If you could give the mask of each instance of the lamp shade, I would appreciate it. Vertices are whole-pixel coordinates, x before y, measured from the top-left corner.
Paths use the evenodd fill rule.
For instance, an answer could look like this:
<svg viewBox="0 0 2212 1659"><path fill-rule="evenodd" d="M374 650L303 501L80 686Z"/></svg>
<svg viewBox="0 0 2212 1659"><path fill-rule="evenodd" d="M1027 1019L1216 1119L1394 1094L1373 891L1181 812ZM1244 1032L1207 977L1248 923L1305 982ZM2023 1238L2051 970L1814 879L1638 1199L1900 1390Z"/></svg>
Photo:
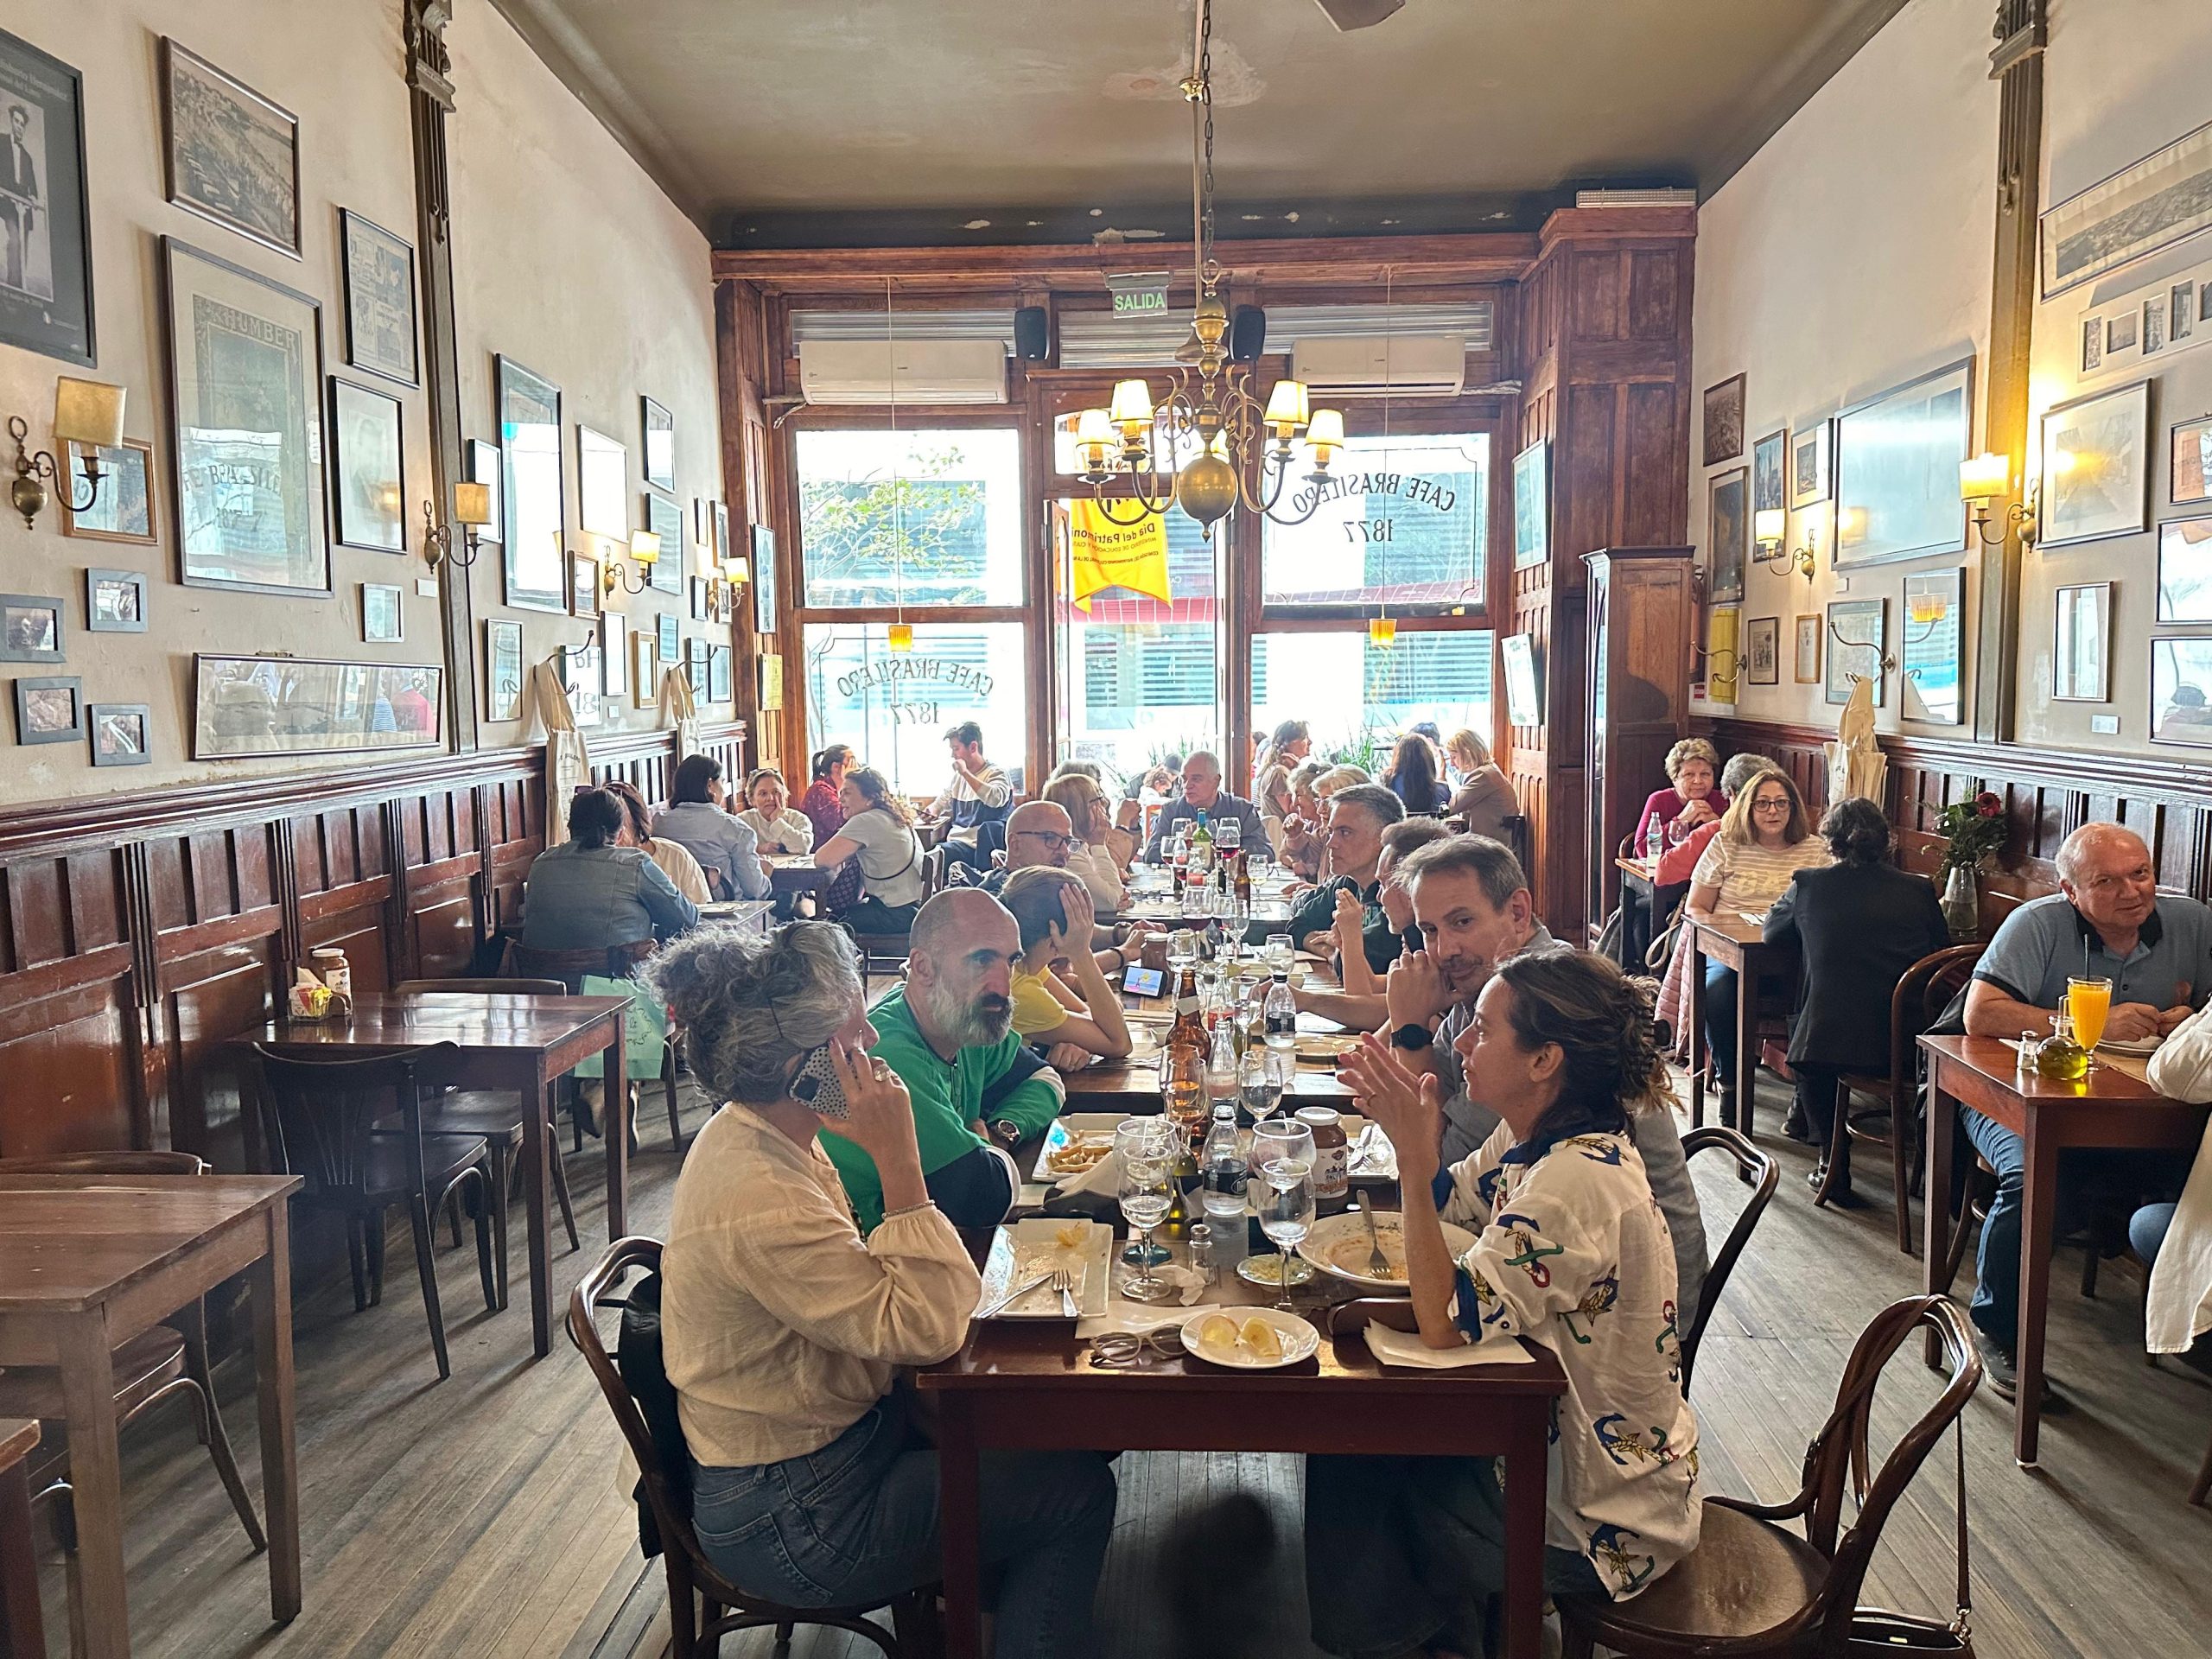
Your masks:
<svg viewBox="0 0 2212 1659"><path fill-rule="evenodd" d="M1386 617L1377 617L1370 620L1367 627L1369 640L1375 646L1387 648L1394 645L1397 632L1396 620Z"/></svg>
<svg viewBox="0 0 2212 1659"><path fill-rule="evenodd" d="M123 387L67 377L57 378L54 434L59 442L75 442L95 447L112 447L122 442L125 396Z"/></svg>
<svg viewBox="0 0 2212 1659"><path fill-rule="evenodd" d="M1307 388L1301 383L1293 379L1286 378L1276 382L1270 393L1263 419L1271 427L1304 428L1307 424L1310 410Z"/></svg>
<svg viewBox="0 0 2212 1659"><path fill-rule="evenodd" d="M1104 446L1113 443L1115 435L1108 410L1098 408L1084 410L1078 416L1074 440L1079 447Z"/></svg>
<svg viewBox="0 0 2212 1659"><path fill-rule="evenodd" d="M910 652L913 646L913 629L911 624L893 623L887 627L887 648L893 652Z"/></svg>
<svg viewBox="0 0 2212 1659"><path fill-rule="evenodd" d="M1124 427L1149 425L1153 420L1154 407L1148 386L1141 378L1131 378L1116 383L1109 415L1112 423Z"/></svg>
<svg viewBox="0 0 2212 1659"><path fill-rule="evenodd" d="M1961 463L1960 468L1960 488L1961 499L1971 502L1991 500L2005 495L2009 483L2011 468L2009 456L1985 452Z"/></svg>
<svg viewBox="0 0 2212 1659"><path fill-rule="evenodd" d="M1754 540L1761 543L1778 544L1784 539L1787 531L1787 514L1783 509L1761 509L1754 514Z"/></svg>
<svg viewBox="0 0 2212 1659"><path fill-rule="evenodd" d="M465 525L482 526L490 523L490 489L488 484L461 482L454 486L454 520Z"/></svg>
<svg viewBox="0 0 2212 1659"><path fill-rule="evenodd" d="M1313 411L1306 435L1308 443L1318 451L1341 447L1345 441L1343 417L1339 411L1329 408Z"/></svg>
<svg viewBox="0 0 2212 1659"><path fill-rule="evenodd" d="M661 538L657 532L645 530L633 530L630 537L630 551L632 560L640 566L650 567L657 563L661 552Z"/></svg>

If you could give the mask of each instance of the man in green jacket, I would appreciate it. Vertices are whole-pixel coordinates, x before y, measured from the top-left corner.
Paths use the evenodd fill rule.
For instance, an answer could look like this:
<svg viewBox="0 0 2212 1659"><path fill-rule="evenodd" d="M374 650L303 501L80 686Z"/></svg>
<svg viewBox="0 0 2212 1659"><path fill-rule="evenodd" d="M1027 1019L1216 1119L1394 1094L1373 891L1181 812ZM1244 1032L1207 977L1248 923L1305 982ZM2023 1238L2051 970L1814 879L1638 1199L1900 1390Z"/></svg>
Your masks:
<svg viewBox="0 0 2212 1659"><path fill-rule="evenodd" d="M911 931L906 983L870 1010L878 1039L872 1051L903 1079L911 1096L922 1165L931 1197L957 1228L988 1227L1001 1221L1019 1192L1020 1179L1008 1154L1019 1141L1043 1131L1064 1107L1061 1079L1011 1030L1010 973L1020 950L1018 924L999 900L976 888L941 891L922 906ZM820 1141L839 1173L864 1235L883 1217L880 1181L871 1158L852 1142L825 1128Z"/></svg>

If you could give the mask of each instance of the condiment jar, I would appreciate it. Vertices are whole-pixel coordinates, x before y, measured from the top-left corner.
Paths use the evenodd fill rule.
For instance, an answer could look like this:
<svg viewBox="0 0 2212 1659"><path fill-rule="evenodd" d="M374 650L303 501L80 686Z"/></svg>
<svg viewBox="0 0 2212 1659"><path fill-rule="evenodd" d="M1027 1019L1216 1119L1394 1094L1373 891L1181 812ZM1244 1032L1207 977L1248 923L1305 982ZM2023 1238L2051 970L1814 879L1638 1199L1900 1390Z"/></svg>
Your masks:
<svg viewBox="0 0 2212 1659"><path fill-rule="evenodd" d="M1306 1106L1298 1109L1294 1116L1311 1130L1315 1146L1314 1192L1317 1202L1344 1198L1348 1194L1349 1141L1337 1109L1322 1106Z"/></svg>
<svg viewBox="0 0 2212 1659"><path fill-rule="evenodd" d="M351 998L350 964L343 951L336 947L321 947L310 951L309 968L327 988L335 995Z"/></svg>

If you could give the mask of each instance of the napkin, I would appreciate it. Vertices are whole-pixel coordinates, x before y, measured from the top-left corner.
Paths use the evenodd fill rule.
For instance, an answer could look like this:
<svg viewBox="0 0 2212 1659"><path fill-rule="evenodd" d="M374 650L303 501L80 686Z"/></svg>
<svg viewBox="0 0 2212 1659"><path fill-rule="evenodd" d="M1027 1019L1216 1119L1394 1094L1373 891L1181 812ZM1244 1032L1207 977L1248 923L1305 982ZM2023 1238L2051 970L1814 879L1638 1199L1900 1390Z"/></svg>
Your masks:
<svg viewBox="0 0 2212 1659"><path fill-rule="evenodd" d="M1348 1174L1391 1180L1397 1179L1396 1149L1379 1123L1370 1122L1349 1147Z"/></svg>
<svg viewBox="0 0 2212 1659"><path fill-rule="evenodd" d="M1077 1340L1086 1340L1113 1332L1141 1333L1167 1328L1179 1328L1191 1319L1224 1311L1219 1304L1163 1307L1125 1301L1116 1299L1105 1314L1078 1320L1075 1332ZM1169 1270L1161 1268L1163 1275Z"/></svg>
<svg viewBox="0 0 2212 1659"><path fill-rule="evenodd" d="M1088 1169L1059 1179L1053 1185L1053 1190L1059 1194L1095 1193L1112 1197L1118 1196L1122 1164L1120 1151L1116 1148L1109 1151Z"/></svg>
<svg viewBox="0 0 2212 1659"><path fill-rule="evenodd" d="M1532 1357L1520 1343L1501 1340L1446 1350L1428 1347L1418 1334L1398 1332L1372 1320L1363 1327L1365 1342L1376 1358L1384 1363L1414 1369L1446 1370L1483 1364L1529 1363Z"/></svg>

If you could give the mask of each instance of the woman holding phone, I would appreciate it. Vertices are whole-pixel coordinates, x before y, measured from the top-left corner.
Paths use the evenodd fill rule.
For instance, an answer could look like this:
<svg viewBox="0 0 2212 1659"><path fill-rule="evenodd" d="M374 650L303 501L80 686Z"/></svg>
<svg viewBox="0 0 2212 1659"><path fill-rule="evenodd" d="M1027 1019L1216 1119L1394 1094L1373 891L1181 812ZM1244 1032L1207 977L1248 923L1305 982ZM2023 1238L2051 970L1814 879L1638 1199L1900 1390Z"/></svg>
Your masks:
<svg viewBox="0 0 2212 1659"><path fill-rule="evenodd" d="M981 1294L981 1279L959 1236L928 1197L905 1084L866 1048L874 1043L855 946L834 925L797 921L760 938L731 931L695 936L654 959L652 982L684 1028L693 1075L723 1104L700 1133L679 1174L664 1259L664 1351L693 1467L695 1530L708 1558L739 1586L790 1606L817 1607L885 1601L940 1576L938 1458L912 1415L899 1368L935 1363L958 1350ZM1114 1522L1115 1480L1103 1458L1087 1452L985 1452L981 1459L981 1556L1002 1573L996 1609L999 1655L1046 1659L1088 1653L1095 1586ZM817 1135L826 1122L869 1154L882 1180L885 1215L864 1240Z"/></svg>

